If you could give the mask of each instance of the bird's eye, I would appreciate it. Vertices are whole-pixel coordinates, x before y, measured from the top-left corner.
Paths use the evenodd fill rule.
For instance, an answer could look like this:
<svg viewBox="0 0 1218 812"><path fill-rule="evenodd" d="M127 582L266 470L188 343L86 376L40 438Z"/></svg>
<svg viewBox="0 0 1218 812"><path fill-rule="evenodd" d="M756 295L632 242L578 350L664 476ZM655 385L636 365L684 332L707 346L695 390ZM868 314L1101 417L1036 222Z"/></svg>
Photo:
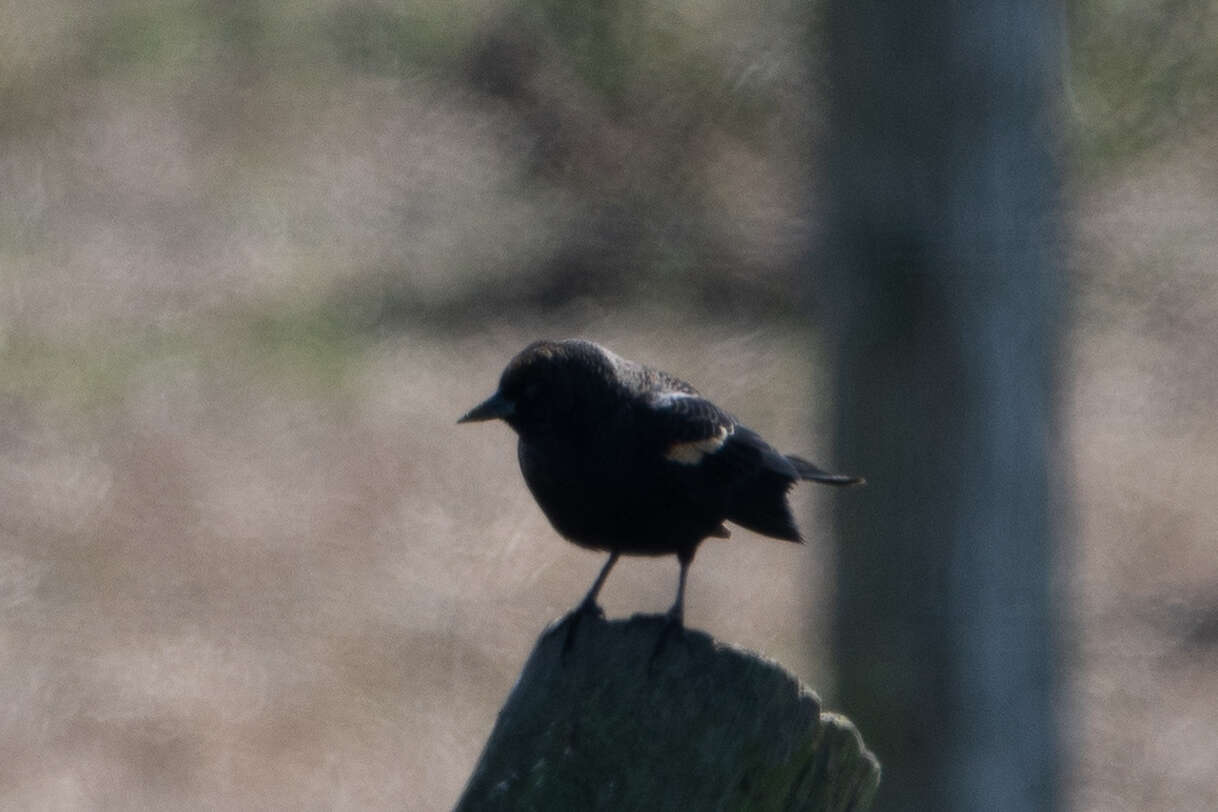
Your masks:
<svg viewBox="0 0 1218 812"><path fill-rule="evenodd" d="M522 393L525 400L531 401L536 399L540 391L540 386L535 382L527 385Z"/></svg>

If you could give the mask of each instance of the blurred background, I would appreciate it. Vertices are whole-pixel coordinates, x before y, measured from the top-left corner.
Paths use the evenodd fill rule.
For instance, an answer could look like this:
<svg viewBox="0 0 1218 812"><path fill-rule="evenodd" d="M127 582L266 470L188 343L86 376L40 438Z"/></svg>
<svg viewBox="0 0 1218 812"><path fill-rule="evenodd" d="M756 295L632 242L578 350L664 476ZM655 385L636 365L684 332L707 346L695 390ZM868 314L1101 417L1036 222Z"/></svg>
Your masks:
<svg viewBox="0 0 1218 812"><path fill-rule="evenodd" d="M536 635L580 598L603 561L558 539L525 491L505 426L454 426L455 418L492 391L504 362L530 339L582 335L683 377L787 451L857 474L833 449L826 307L815 251L827 202L820 196L828 89L822 3L462 1L448 2L17 2L4 3L0 64L0 806L7 808L451 808ZM1061 611L1062 805L1079 810L1218 809L1218 426L1218 265L1218 6L1211 2L1071 0L1062 10L1060 262L1067 278L1059 356L1061 539L1054 587ZM830 630L834 587L830 495L803 487L793 497L809 544L799 549L745 533L704 545L690 576L687 623L781 661L838 708ZM666 609L676 583L674 560L621 562L602 595L609 616Z"/></svg>

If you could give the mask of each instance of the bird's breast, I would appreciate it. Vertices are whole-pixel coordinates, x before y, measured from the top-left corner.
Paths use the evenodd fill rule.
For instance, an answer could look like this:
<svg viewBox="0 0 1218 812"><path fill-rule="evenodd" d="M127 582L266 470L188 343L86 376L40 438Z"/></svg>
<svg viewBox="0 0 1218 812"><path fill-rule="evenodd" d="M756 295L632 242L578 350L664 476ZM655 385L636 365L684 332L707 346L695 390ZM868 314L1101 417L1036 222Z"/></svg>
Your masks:
<svg viewBox="0 0 1218 812"><path fill-rule="evenodd" d="M667 465L630 458L620 447L611 450L528 442L522 439L518 446L519 463L527 485L550 522L561 535L582 546L641 554L663 554L696 542L715 531L723 517L692 502L689 494L678 488L667 474Z"/></svg>

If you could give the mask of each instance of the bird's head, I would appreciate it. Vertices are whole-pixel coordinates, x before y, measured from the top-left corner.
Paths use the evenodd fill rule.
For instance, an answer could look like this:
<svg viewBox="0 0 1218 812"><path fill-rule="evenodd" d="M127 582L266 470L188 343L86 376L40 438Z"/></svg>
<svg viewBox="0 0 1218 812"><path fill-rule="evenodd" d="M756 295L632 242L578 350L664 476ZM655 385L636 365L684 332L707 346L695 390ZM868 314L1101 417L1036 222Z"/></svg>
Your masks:
<svg viewBox="0 0 1218 812"><path fill-rule="evenodd" d="M607 351L592 342L569 340L560 342L540 341L532 343L512 359L502 373L498 389L494 394L460 418L457 423L502 419L519 433L523 434L569 422L587 400L585 396L607 386L613 380L612 361Z"/></svg>

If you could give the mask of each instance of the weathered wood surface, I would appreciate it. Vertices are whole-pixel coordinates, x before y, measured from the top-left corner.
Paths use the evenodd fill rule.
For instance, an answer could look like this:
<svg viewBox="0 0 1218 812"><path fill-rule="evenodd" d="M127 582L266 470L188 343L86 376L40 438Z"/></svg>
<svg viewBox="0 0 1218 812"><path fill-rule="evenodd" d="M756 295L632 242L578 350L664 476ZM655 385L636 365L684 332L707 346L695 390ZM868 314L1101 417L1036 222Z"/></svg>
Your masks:
<svg viewBox="0 0 1218 812"><path fill-rule="evenodd" d="M848 718L821 711L819 698L776 664L692 630L671 636L653 659L663 622L652 616L613 621L585 616L580 622L571 648L564 659L565 621L551 627L542 636L503 708L457 810L866 810L879 783L880 768Z"/></svg>

